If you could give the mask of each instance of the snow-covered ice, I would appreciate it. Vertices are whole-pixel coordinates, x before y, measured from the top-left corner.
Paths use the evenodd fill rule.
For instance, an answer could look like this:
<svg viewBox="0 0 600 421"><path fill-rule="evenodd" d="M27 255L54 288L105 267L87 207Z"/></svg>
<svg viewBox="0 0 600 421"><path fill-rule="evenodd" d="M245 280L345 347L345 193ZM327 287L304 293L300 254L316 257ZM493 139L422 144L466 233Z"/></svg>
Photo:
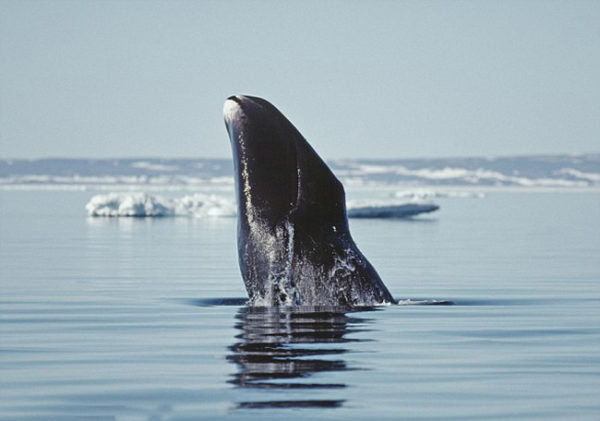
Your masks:
<svg viewBox="0 0 600 421"><path fill-rule="evenodd" d="M234 200L214 194L208 195L199 193L176 198L167 198L162 196L143 193L110 193L108 194L99 194L92 197L86 205L86 210L89 216L100 217L170 217L177 216L200 217L231 217L236 215L236 208ZM440 206L430 203L400 203L392 201L370 201L347 202L347 213L349 218L396 218L412 216L437 210Z"/></svg>

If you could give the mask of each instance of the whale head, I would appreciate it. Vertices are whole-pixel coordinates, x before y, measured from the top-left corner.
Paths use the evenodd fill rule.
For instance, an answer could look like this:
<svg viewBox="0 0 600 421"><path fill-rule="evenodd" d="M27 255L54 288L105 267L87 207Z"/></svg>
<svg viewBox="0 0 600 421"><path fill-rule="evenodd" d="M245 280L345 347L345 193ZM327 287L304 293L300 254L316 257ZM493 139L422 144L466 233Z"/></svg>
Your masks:
<svg viewBox="0 0 600 421"><path fill-rule="evenodd" d="M263 98L237 95L228 98L224 105L224 119L232 147L238 210L238 257L243 279L252 304L271 306L306 305L315 306L353 306L389 302L393 299L374 269L353 242L348 227L343 186L323 161L289 120L275 107Z"/></svg>
<svg viewBox="0 0 600 421"><path fill-rule="evenodd" d="M345 205L345 196L343 186L291 122L272 104L261 98L249 96L237 95L228 98L224 105L224 118L233 151L238 205L241 217L248 222L258 220L274 228L294 212L296 218L311 218L320 221L320 225L329 221L334 225L344 221L337 229L342 230L347 228Z"/></svg>

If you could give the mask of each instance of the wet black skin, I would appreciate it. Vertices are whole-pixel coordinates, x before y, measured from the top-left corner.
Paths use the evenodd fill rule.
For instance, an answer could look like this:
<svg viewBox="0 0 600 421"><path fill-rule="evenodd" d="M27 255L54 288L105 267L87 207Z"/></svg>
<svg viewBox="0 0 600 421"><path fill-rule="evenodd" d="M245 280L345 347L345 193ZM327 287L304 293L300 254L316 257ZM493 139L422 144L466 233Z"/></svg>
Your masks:
<svg viewBox="0 0 600 421"><path fill-rule="evenodd" d="M228 98L227 110L225 120L232 147L238 209L238 249L240 268L251 303L262 305L324 305L343 306L370 305L394 301L375 270L358 249L350 234L346 213L344 188L324 162L287 118L270 103L260 98L239 95Z"/></svg>

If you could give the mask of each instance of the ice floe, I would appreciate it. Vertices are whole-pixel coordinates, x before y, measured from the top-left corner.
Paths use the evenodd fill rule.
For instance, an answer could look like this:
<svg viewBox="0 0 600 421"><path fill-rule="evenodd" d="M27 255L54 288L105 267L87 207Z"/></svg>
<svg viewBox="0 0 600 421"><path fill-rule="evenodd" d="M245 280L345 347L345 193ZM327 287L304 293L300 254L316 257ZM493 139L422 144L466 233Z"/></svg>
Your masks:
<svg viewBox="0 0 600 421"><path fill-rule="evenodd" d="M216 195L195 194L184 196L180 198L166 198L161 196L144 193L110 193L93 196L86 205L86 210L89 216L122 217L155 217L178 216L207 217L226 217L235 215L235 207L232 201Z"/></svg>
<svg viewBox="0 0 600 421"><path fill-rule="evenodd" d="M201 217L231 217L236 215L236 207L233 199L214 194L208 195L199 193L176 198L166 197L135 192L137 193L117 193L99 194L92 197L85 206L88 215L95 217L171 217L176 216ZM349 218L397 218L408 217L437 210L440 206L430 203L402 203L386 201L360 201L347 203L347 213Z"/></svg>

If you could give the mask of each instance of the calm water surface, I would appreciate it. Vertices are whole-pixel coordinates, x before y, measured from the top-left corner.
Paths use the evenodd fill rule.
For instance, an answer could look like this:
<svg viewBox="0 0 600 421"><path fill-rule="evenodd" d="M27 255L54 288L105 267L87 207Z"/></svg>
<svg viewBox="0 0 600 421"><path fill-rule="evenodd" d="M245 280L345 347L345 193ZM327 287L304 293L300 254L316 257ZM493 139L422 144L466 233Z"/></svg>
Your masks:
<svg viewBox="0 0 600 421"><path fill-rule="evenodd" d="M342 312L330 308L277 312L244 307L245 292L237 267L234 219L93 219L85 217L83 206L93 193L0 191L0 420L191 420L224 417L235 419L523 419L600 419L600 195L596 193L490 193L483 199L447 199L439 202L443 208L431 216L409 220L351 220L351 227L357 242L397 298L453 300L454 306L411 305Z"/></svg>

